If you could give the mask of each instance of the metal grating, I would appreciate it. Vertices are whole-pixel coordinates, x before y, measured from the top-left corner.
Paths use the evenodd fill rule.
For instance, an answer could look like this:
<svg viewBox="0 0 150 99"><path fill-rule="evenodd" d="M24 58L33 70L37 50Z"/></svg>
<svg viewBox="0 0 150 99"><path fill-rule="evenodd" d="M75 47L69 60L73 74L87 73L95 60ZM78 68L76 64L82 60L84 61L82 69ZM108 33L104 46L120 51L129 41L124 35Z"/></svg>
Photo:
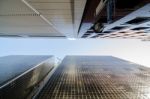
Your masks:
<svg viewBox="0 0 150 99"><path fill-rule="evenodd" d="M49 80L49 81L37 97L37 99L149 99L150 97L150 69L139 65L135 64L116 58L108 56L101 56L103 57L97 56L69 56L64 59L62 63L57 69Z"/></svg>
<svg viewBox="0 0 150 99"><path fill-rule="evenodd" d="M122 38L135 39L143 39L148 36L147 33L148 32L140 31L130 31L132 30L128 31L115 32L103 35L100 35L99 38Z"/></svg>
<svg viewBox="0 0 150 99"><path fill-rule="evenodd" d="M150 17L149 19L150 14L149 11L150 5L148 2L146 5L139 9L129 14L122 18L117 21L113 22L113 23L108 25L104 28L104 32L105 32L108 34L97 37L98 38L118 38L135 39L142 39L142 40L149 37L148 35L148 31L146 31L150 28L148 24L150 23ZM111 31L109 32L107 33L107 31ZM138 32L140 33L137 33ZM114 35L115 34L117 35Z"/></svg>

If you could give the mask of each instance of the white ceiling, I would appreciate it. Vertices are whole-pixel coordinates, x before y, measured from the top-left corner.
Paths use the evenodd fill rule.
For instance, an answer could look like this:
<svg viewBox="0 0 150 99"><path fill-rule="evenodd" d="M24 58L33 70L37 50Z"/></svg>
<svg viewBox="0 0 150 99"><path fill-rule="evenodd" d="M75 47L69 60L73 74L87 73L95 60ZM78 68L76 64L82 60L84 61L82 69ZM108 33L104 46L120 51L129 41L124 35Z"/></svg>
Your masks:
<svg viewBox="0 0 150 99"><path fill-rule="evenodd" d="M64 37L66 36L71 38L73 37L77 37L77 32L80 25L80 24L86 1L87 0L0 0L0 35L2 36L6 35L11 36L15 35L20 36L25 36L52 37Z"/></svg>

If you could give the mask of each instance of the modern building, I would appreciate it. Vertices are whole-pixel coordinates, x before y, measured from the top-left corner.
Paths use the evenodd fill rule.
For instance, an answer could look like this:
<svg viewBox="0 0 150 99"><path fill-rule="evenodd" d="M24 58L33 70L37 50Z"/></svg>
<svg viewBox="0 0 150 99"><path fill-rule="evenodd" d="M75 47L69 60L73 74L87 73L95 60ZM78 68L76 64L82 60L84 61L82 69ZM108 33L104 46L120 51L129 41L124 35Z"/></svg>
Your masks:
<svg viewBox="0 0 150 99"><path fill-rule="evenodd" d="M46 81L46 78L47 80L49 76L48 75L50 71L54 68L54 57L52 56L48 56L26 55L14 55L10 56L0 57L0 99L31 99L32 95L38 91Z"/></svg>
<svg viewBox="0 0 150 99"><path fill-rule="evenodd" d="M150 7L150 0L94 0L0 0L0 37L37 37L60 38L124 38L145 39L149 39L150 27L150 15L149 11Z"/></svg>
<svg viewBox="0 0 150 99"><path fill-rule="evenodd" d="M149 99L150 97L150 69L134 63L117 58L110 56L66 56L62 62L56 69L54 73L52 75L48 82L42 90L36 95L35 99Z"/></svg>
<svg viewBox="0 0 150 99"><path fill-rule="evenodd" d="M39 55L14 55L10 56L0 57L0 99L150 99L150 68L145 67L137 64L114 57L110 56L66 56L60 64L56 66L53 56ZM73 40L77 38L87 39L92 38L96 39L111 38L131 39L150 40L150 0L0 0L0 38L5 38L9 37L18 38L64 38L68 39ZM61 45L65 48L67 47ZM60 47L60 52L62 50Z"/></svg>

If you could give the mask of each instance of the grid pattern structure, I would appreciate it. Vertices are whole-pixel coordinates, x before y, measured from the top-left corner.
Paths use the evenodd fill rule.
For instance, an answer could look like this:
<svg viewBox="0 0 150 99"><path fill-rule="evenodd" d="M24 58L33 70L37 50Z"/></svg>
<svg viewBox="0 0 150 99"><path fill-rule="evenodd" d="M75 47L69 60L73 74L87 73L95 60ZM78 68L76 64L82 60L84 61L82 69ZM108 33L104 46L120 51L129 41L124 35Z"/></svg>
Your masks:
<svg viewBox="0 0 150 99"><path fill-rule="evenodd" d="M148 35L148 34L143 31L133 31L129 30L131 31L116 32L110 33L103 35L99 35L99 33L97 37L100 38L123 38L136 39L143 39L149 36Z"/></svg>
<svg viewBox="0 0 150 99"><path fill-rule="evenodd" d="M98 33L92 30L88 30L87 32L82 35L82 38L114 38L135 39L150 40L150 34L149 36L150 30L150 15L149 8L150 10L150 5L148 2L146 5L135 11L118 20L113 22L114 23L108 24L106 24L103 30L103 31Z"/></svg>
<svg viewBox="0 0 150 99"><path fill-rule="evenodd" d="M109 56L69 56L64 59L62 63L56 70L52 76L49 80L49 81L37 97L37 99L149 99L150 97L150 69L133 63L116 58Z"/></svg>
<svg viewBox="0 0 150 99"><path fill-rule="evenodd" d="M141 40L148 38L149 36L149 32L150 32L148 29L146 32L143 30L127 30L123 31L106 31L102 33L95 33L93 34L95 35L91 36L93 33L94 32L90 33L86 33L81 37L84 38L114 38L129 39L143 39Z"/></svg>

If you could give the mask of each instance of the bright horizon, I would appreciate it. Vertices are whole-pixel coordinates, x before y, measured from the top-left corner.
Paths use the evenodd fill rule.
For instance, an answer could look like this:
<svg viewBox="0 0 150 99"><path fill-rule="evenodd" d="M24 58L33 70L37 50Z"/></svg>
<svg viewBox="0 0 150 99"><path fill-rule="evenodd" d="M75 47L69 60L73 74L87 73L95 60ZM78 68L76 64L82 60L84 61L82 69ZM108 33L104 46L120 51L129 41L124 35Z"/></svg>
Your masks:
<svg viewBox="0 0 150 99"><path fill-rule="evenodd" d="M123 39L79 39L75 40L59 39L51 39L45 38L47 39L35 38L0 38L0 56L15 55L53 55L62 59L63 59L64 56L69 55L109 55L124 59L132 62L140 64L145 66L150 67L150 42L148 41L142 42L144 41L139 40Z"/></svg>

